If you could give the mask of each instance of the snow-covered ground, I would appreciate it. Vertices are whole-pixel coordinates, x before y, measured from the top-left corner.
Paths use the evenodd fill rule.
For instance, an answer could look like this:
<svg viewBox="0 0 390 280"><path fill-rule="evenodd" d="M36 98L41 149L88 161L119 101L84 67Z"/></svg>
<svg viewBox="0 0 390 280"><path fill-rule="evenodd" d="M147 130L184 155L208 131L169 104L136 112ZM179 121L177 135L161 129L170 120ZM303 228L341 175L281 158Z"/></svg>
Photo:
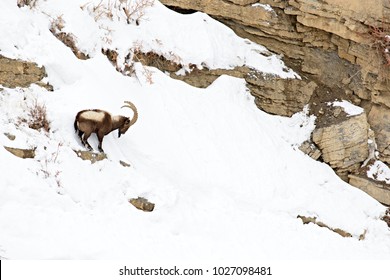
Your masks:
<svg viewBox="0 0 390 280"><path fill-rule="evenodd" d="M288 77L299 77L263 47L238 37L230 30L204 14L181 15L169 10L156 1L154 6L147 9L138 26L134 23L127 24L124 15L114 9L114 17L96 16L92 9L101 1L61 0L38 1L34 9L17 7L14 0L1 0L0 8L0 55L32 61L45 66L48 76L45 80L54 86L54 93L35 86L25 89L2 89L0 97L0 257L12 259L182 259L258 259L262 258L375 259L390 257L390 231L380 218L386 209L366 194L340 180L327 165L314 161L294 147L307 139L314 126L314 119L302 112L290 118L271 116L257 109L242 79L222 76L206 89L198 89L171 78L157 69L150 68L152 83L143 77L144 68L136 64L136 77L124 76L118 72L101 52L102 48L117 49L120 62L134 48L155 52L168 58L177 59L185 68L191 63L199 67L224 68L246 65L267 73ZM105 136L103 146L109 159L92 164L77 157L72 149L83 149L73 129L74 115L83 108L101 108L117 114L131 114L127 108L119 109L125 99L133 102L138 108L139 120L118 140L116 132ZM36 131L16 122L35 99L46 105L51 125L50 133ZM65 23L64 30L76 35L79 49L89 54L92 59L81 61L49 31L51 22L60 16ZM352 234L352 238L344 238L330 230L313 224L303 225L298 215L313 217L333 228L342 229ZM25 148L36 147L36 159L20 159L7 152L2 146ZM156 204L155 210L147 214L136 209L127 201L138 196L144 197ZM91 136L90 144L97 149L97 137ZM7 138L4 133L16 135L14 142ZM122 167L120 160L130 163L132 167ZM365 232L365 239L359 242L359 236Z"/></svg>

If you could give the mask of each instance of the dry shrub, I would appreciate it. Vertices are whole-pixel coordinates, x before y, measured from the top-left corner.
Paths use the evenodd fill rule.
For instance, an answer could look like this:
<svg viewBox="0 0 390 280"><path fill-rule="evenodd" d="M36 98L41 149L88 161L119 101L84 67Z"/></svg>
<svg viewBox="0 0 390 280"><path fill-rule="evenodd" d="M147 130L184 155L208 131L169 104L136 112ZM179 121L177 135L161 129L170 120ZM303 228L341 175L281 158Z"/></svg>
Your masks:
<svg viewBox="0 0 390 280"><path fill-rule="evenodd" d="M43 129L44 131L49 132L50 128L50 123L48 120L47 116L47 112L45 104L43 104L39 103L37 99L34 99L34 100L33 104L27 107L28 119L20 119L19 118L20 122L24 122L27 123L28 127L37 130Z"/></svg>
<svg viewBox="0 0 390 280"><path fill-rule="evenodd" d="M50 18L52 19L51 24L50 30L52 33L56 33L62 31L62 30L65 26L65 22L62 16L62 15L55 18Z"/></svg>
<svg viewBox="0 0 390 280"><path fill-rule="evenodd" d="M102 49L102 53L106 56L118 72L122 73L124 75L128 76L132 76L134 73L134 67L133 63L131 59L131 55L130 53L125 57L123 63L122 61L118 61L119 54L116 50L106 49Z"/></svg>
<svg viewBox="0 0 390 280"><path fill-rule="evenodd" d="M133 60L137 62L141 62L143 65L155 67L161 70L161 71L176 72L180 70L183 66L180 61L180 58L176 55L175 55L171 52L168 53L169 58L167 58L154 52L148 52L144 53L139 49L135 49L133 52Z"/></svg>
<svg viewBox="0 0 390 280"><path fill-rule="evenodd" d="M110 0L106 3L103 3L103 0L102 0L97 4L93 6L90 2L81 6L81 9L85 10L86 8L94 17L95 21L105 18L112 20L115 18L119 20L121 17L125 16L127 24L135 23L139 26L140 20L146 15L146 9L153 6L155 0Z"/></svg>
<svg viewBox="0 0 390 280"><path fill-rule="evenodd" d="M83 10L88 9L88 11L94 15L94 20L97 21L103 18L107 18L113 20L114 16L113 10L117 9L117 1L113 2L109 1L107 5L103 5L103 0L102 0L96 5L91 5L91 3L87 3L79 7Z"/></svg>
<svg viewBox="0 0 390 280"><path fill-rule="evenodd" d="M378 51L380 53L384 60L384 65L389 66L390 66L390 29L386 29L385 27L378 27L370 26L370 29L369 34L372 36L373 40L373 45Z"/></svg>
<svg viewBox="0 0 390 280"><path fill-rule="evenodd" d="M56 184L57 187L60 188L62 187L61 181L60 179L61 171L58 170L58 158L60 150L60 149L63 145L63 142L59 142L56 150L50 154L48 154L44 161L41 161L41 169L39 170L45 179L52 178ZM60 193L60 191L57 192Z"/></svg>
<svg viewBox="0 0 390 280"><path fill-rule="evenodd" d="M152 7L154 4L154 0L122 0L121 3L121 7L124 12L126 16L127 23L130 24L134 22L138 25L141 18L145 17L145 12L148 7Z"/></svg>
<svg viewBox="0 0 390 280"><path fill-rule="evenodd" d="M146 82L151 85L152 84L154 83L153 78L153 72L151 71L147 68L143 66L143 69L142 74L144 77Z"/></svg>
<svg viewBox="0 0 390 280"><path fill-rule="evenodd" d="M119 72L126 76L134 76L138 79L139 79L136 72L134 65L134 61L140 62L138 61L141 61L134 56L137 55L133 52L129 52L124 59L123 62L119 62L118 59L119 54L114 50L106 49L102 49L102 53L109 59L112 64L116 69ZM141 63L142 70L142 74L148 84L153 84L153 72L148 69Z"/></svg>

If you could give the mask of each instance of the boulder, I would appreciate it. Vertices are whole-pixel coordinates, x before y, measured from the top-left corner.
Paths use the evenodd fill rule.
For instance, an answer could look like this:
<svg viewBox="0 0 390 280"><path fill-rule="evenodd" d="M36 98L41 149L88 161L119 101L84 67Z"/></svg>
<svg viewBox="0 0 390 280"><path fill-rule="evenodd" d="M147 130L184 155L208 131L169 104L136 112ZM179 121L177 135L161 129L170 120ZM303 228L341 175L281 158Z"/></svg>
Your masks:
<svg viewBox="0 0 390 280"><path fill-rule="evenodd" d="M142 197L137 197L139 198L133 198L128 201L135 207L140 210L147 212L151 212L154 210L155 204L150 202L146 199Z"/></svg>
<svg viewBox="0 0 390 280"><path fill-rule="evenodd" d="M313 132L312 138L314 143L318 146L322 154L322 159L332 167L343 179L347 180L347 174L356 171L368 156L368 133L369 127L366 115L364 112L360 114L351 116L346 116L339 111L338 107L331 106L330 110L338 111L337 113L332 115L332 122L327 123L326 126L316 128Z"/></svg>
<svg viewBox="0 0 390 280"><path fill-rule="evenodd" d="M79 157L84 160L89 160L92 164L102 160L107 159L107 155L104 153L97 153L92 151L74 150L74 151L77 155Z"/></svg>

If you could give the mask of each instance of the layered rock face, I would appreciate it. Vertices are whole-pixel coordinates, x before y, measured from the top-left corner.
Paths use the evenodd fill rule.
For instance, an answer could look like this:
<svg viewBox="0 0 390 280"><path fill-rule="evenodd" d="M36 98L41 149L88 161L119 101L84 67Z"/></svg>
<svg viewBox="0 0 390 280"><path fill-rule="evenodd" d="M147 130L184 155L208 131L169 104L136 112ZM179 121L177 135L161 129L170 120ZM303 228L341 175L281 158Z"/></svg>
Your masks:
<svg viewBox="0 0 390 280"><path fill-rule="evenodd" d="M213 16L227 24L240 35L259 43L276 52L281 53L297 61L296 65L303 74L313 75L322 83L330 87L339 86L350 90L363 100L377 99L377 97L390 92L386 85L386 78L390 77L390 69L383 66L387 63L381 49L382 31L390 31L390 2L381 0L370 0L366 1L352 0L339 1L335 0L324 0L320 1L306 0L262 0L258 1L220 0L161 0L165 4L172 7L179 7L183 9L200 10ZM380 101L389 105L390 99Z"/></svg>
<svg viewBox="0 0 390 280"><path fill-rule="evenodd" d="M40 81L46 76L45 67L40 67L35 63L24 61L12 59L0 55L0 85L11 88L18 87L27 87L34 83L42 86L48 89L52 88L48 85Z"/></svg>

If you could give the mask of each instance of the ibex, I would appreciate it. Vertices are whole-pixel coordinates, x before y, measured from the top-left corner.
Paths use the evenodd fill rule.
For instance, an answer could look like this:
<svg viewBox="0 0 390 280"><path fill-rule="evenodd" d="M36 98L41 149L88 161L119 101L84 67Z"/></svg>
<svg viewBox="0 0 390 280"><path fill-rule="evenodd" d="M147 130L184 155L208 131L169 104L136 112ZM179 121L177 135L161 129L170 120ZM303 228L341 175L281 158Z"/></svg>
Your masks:
<svg viewBox="0 0 390 280"><path fill-rule="evenodd" d="M98 138L99 142L98 148L100 152L104 152L102 148L102 143L104 136L117 129L118 129L118 138L123 134L137 121L138 117L138 113L137 109L134 104L128 101L124 101L127 103L120 108L127 107L132 109L134 114L132 119L124 116L114 116L107 112L99 109L83 110L77 113L75 118L74 125L75 130L79 137L83 145L90 150L92 150L92 148L88 142L88 139L92 133L96 133Z"/></svg>

